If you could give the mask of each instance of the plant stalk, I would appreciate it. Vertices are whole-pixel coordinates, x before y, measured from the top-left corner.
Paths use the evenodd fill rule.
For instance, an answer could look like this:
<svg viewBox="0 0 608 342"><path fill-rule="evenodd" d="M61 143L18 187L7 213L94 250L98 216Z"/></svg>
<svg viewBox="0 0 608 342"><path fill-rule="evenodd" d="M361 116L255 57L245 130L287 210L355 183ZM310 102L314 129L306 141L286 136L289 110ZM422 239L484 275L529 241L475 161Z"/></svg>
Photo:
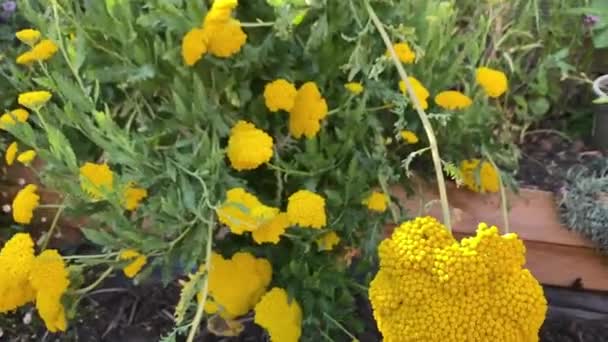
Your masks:
<svg viewBox="0 0 608 342"><path fill-rule="evenodd" d="M446 185L442 170L442 165L437 142L432 125L420 103L408 78L407 74L394 49L391 41L382 23L369 3L369 0L365 0L365 4L370 17L380 34L388 50L402 80L406 86L408 94L416 110L421 121L428 139L431 150L432 156L438 187L443 216L443 223L450 232L452 231L450 210L447 195Z"/></svg>

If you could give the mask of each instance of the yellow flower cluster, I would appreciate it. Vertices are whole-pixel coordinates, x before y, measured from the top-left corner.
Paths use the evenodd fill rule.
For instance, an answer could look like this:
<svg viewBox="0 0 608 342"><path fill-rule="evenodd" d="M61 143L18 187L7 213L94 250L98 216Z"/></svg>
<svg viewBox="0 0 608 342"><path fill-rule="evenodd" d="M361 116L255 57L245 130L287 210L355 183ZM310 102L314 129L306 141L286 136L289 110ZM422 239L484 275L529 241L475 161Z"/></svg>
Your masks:
<svg viewBox="0 0 608 342"><path fill-rule="evenodd" d="M464 185L469 189L476 192L487 192L494 193L500 191L500 175L498 171L491 163L484 161L483 162L478 159L471 160L466 160L461 162L460 169Z"/></svg>
<svg viewBox="0 0 608 342"><path fill-rule="evenodd" d="M397 55L397 56L402 63L409 64L413 63L415 61L416 55L411 49L408 43L402 42L404 43L398 43L393 45L393 49L394 49ZM390 57L390 51L387 51L386 54L387 57Z"/></svg>
<svg viewBox="0 0 608 342"><path fill-rule="evenodd" d="M123 268L123 273L129 278L134 278L141 270L147 262L147 257L144 255L133 249L128 249L121 251L119 255L119 259L125 261L130 261L130 263Z"/></svg>
<svg viewBox="0 0 608 342"><path fill-rule="evenodd" d="M267 292L255 307L255 323L261 326L267 330L270 336L270 340L274 342L295 342L299 341L301 335L302 311L298 303L294 299L290 300L286 291L280 288L274 288Z"/></svg>
<svg viewBox="0 0 608 342"><path fill-rule="evenodd" d="M444 91L435 96L435 103L441 107L448 110L459 110L469 108L472 104L472 100L466 95L458 91Z"/></svg>
<svg viewBox="0 0 608 342"><path fill-rule="evenodd" d="M350 82L345 84L345 89L349 91L350 93L354 95L358 95L362 93L364 90L364 86L359 82Z"/></svg>
<svg viewBox="0 0 608 342"><path fill-rule="evenodd" d="M492 98L497 98L504 94L508 89L508 80L505 74L501 71L485 67L479 67L476 72L476 79L477 83L481 86L487 95Z"/></svg>
<svg viewBox="0 0 608 342"><path fill-rule="evenodd" d="M246 41L247 36L241 27L240 22L232 17L232 12L238 5L238 0L215 0L212 5L203 22L202 27L191 29L184 37L182 41L182 56L186 65L191 66L195 64L208 52L217 57L226 58L238 53Z"/></svg>
<svg viewBox="0 0 608 342"><path fill-rule="evenodd" d="M18 123L23 123L27 121L29 117L29 112L23 109L16 109L6 113L2 114L0 117L0 129L5 130L10 127Z"/></svg>
<svg viewBox="0 0 608 342"><path fill-rule="evenodd" d="M290 196L288 200L287 213L290 223L301 227L305 227L317 229L323 228L326 224L325 199L319 195L307 190L300 190Z"/></svg>
<svg viewBox="0 0 608 342"><path fill-rule="evenodd" d="M278 79L266 85L264 95L266 105L270 111L275 112L281 109L289 112L289 130L291 135L296 138L300 138L303 136L310 138L314 137L319 131L321 126L321 121L327 116L328 108L326 101L321 94L315 82L306 82L294 94L295 86L284 79Z"/></svg>
<svg viewBox="0 0 608 342"><path fill-rule="evenodd" d="M377 191L373 191L362 203L367 206L369 210L381 213L386 211L388 204L388 197L383 193Z"/></svg>
<svg viewBox="0 0 608 342"><path fill-rule="evenodd" d="M13 220L17 223L24 224L30 224L33 217L33 212L39 205L40 196L36 193L37 191L37 185L29 184L19 191L13 200L12 208L13 216Z"/></svg>
<svg viewBox="0 0 608 342"><path fill-rule="evenodd" d="M263 131L257 128L251 123L241 120L232 128L230 137L228 142L227 155L231 163L232 167L238 171L247 170L252 170L269 161L273 155L273 138Z"/></svg>
<svg viewBox="0 0 608 342"><path fill-rule="evenodd" d="M428 99L430 95L429 91L424 87L420 81L413 77L407 77L414 91L416 98L419 102L422 109L428 109ZM405 82L401 81L399 83L399 87L403 94L407 94L407 88Z"/></svg>
<svg viewBox="0 0 608 342"><path fill-rule="evenodd" d="M20 41L31 46L31 49L17 57L16 64L26 65L30 65L36 62L40 62L45 61L53 57L58 50L57 45L52 40L46 39L39 42L41 34L38 30L30 29L24 29L15 34Z"/></svg>
<svg viewBox="0 0 608 342"><path fill-rule="evenodd" d="M23 106L29 109L34 110L38 110L43 106L51 99L52 95L49 91L33 91L20 94L18 98L18 103Z"/></svg>
<svg viewBox="0 0 608 342"><path fill-rule="evenodd" d="M25 165L29 165L35 158L37 154L34 150L28 150L21 153L17 155L19 148L17 142L12 142L8 147L5 154L5 160L7 165L10 166L14 163L15 159L21 163Z"/></svg>
<svg viewBox="0 0 608 342"><path fill-rule="evenodd" d="M36 257L34 253L34 244L28 233L18 233L13 236L4 246L0 252L0 274L2 278L0 282L0 313L8 312L26 304L35 301L39 314L44 321L47 329L51 332L65 331L67 327L64 309L62 302L62 297L67 290L69 283L68 273L63 260L56 250L46 250Z"/></svg>
<svg viewBox="0 0 608 342"><path fill-rule="evenodd" d="M408 130L404 130L400 132L400 134L401 138L408 144L415 144L419 142L419 138L418 137L413 131Z"/></svg>
<svg viewBox="0 0 608 342"><path fill-rule="evenodd" d="M223 317L229 319L244 315L252 309L264 294L272 278L272 267L268 260L261 258L258 259L248 253L240 252L233 255L231 259L225 259L220 255L216 253L212 253L211 258L211 268L209 272L209 280L208 287L210 296L205 305L205 311L210 314L218 313Z"/></svg>
<svg viewBox="0 0 608 342"><path fill-rule="evenodd" d="M379 328L386 342L426 341L502 341L507 342L538 341L538 331L544 319L547 307L542 288L528 270L521 268L525 262L525 247L515 234L500 236L496 227L489 227L483 223L479 225L476 236L464 239L459 244L436 219L428 217L422 217L402 224L393 234L391 238L382 242L379 247L380 270L370 285L369 294Z"/></svg>
<svg viewBox="0 0 608 342"><path fill-rule="evenodd" d="M90 196L94 200L102 200L106 198L108 194L114 190L114 173L106 163L100 164L86 162L80 169L80 182L82 190ZM137 209L142 200L148 196L147 190L142 188L137 187L131 182L122 189L121 204L126 210L132 211Z"/></svg>

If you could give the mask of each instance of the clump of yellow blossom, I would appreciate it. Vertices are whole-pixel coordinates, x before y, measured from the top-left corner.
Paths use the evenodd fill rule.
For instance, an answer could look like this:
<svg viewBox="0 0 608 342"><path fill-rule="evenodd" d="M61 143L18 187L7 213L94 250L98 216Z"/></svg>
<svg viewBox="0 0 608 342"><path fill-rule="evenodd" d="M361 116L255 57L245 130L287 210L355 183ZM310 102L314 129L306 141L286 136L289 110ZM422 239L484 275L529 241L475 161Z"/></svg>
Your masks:
<svg viewBox="0 0 608 342"><path fill-rule="evenodd" d="M424 87L420 81L413 77L407 77L414 91L414 93L422 108L423 109L428 109L428 98L430 95L429 91ZM407 88L405 82L401 81L400 80L399 85L400 90L405 94L408 95Z"/></svg>
<svg viewBox="0 0 608 342"><path fill-rule="evenodd" d="M402 130L400 133L401 138L408 144L415 144L419 142L419 138L418 137L413 131L407 130Z"/></svg>
<svg viewBox="0 0 608 342"><path fill-rule="evenodd" d="M232 188L226 192L226 200L217 211L219 221L228 226L233 234L241 235L245 232L251 232L255 231L265 224L275 217L279 213L279 209L267 206L261 203L256 196L252 195L242 188ZM272 229L276 229L274 226Z"/></svg>
<svg viewBox="0 0 608 342"><path fill-rule="evenodd" d="M482 87L487 95L492 98L498 98L508 90L508 80L506 75L501 71L485 67L479 67L476 72L476 80L478 84Z"/></svg>
<svg viewBox="0 0 608 342"><path fill-rule="evenodd" d="M364 90L364 86L359 82L349 82L344 85L347 90L352 94L354 95L358 95L362 93Z"/></svg>
<svg viewBox="0 0 608 342"><path fill-rule="evenodd" d="M124 208L130 211L136 210L143 199L147 198L148 192L146 189L137 187L132 183L130 183L125 190L124 193L123 203L122 204Z"/></svg>
<svg viewBox="0 0 608 342"><path fill-rule="evenodd" d="M104 197L103 195L108 192L112 191L114 177L113 173L107 164L98 164L87 162L80 169L80 178L81 188L94 199L98 200Z"/></svg>
<svg viewBox="0 0 608 342"><path fill-rule="evenodd" d="M369 295L378 327L386 342L429 341L502 341L507 342L538 341L538 331L546 315L547 305L541 285L523 266L525 262L525 247L515 234L500 236L496 227L489 227L483 223L479 225L476 236L464 239L459 244L438 221L429 217L420 217L404 223L392 233L391 238L384 240L379 247L380 268L370 285Z"/></svg>
<svg viewBox="0 0 608 342"><path fill-rule="evenodd" d="M25 187L19 191L13 200L12 208L13 218L15 222L22 224L29 224L32 219L34 211L39 205L40 196L36 193L37 189L37 185L30 184Z"/></svg>
<svg viewBox="0 0 608 342"><path fill-rule="evenodd" d="M193 28L185 35L182 41L182 56L186 65L191 66L195 64L208 52L217 57L226 58L238 53L246 41L247 36L241 27L240 22L232 17L232 11L238 6L238 1L234 0L216 0L213 3L202 24L202 28Z"/></svg>
<svg viewBox="0 0 608 342"><path fill-rule="evenodd" d="M280 110L289 111L293 108L297 92L295 85L284 79L278 79L265 85L264 95L265 103L268 109L272 112L276 112Z"/></svg>
<svg viewBox="0 0 608 342"><path fill-rule="evenodd" d="M227 148L227 155L232 167L237 171L248 170L252 170L267 162L272 158L273 152L273 138L263 131L257 128L251 123L240 120L236 124L232 129Z"/></svg>
<svg viewBox="0 0 608 342"><path fill-rule="evenodd" d="M315 241L320 251L331 251L337 245L338 245L341 239L340 238L334 231L329 232L324 234Z"/></svg>
<svg viewBox="0 0 608 342"><path fill-rule="evenodd" d="M57 46L52 40L46 39L41 41L37 44L30 50L18 56L16 62L21 65L29 65L35 62L40 62L48 60L54 56L58 50Z"/></svg>
<svg viewBox="0 0 608 342"><path fill-rule="evenodd" d="M287 212L290 223L302 227L306 227L318 229L323 228L326 224L325 200L322 196L307 190L300 190L290 196L288 200Z"/></svg>
<svg viewBox="0 0 608 342"><path fill-rule="evenodd" d="M224 259L221 255L214 252L211 256L211 268L209 271L209 282L208 284L210 297L205 306L205 311L210 314L219 313L223 318L230 319L243 315L250 311L261 298L270 282L272 277L272 269L269 261L262 258L256 258L249 253L241 252L234 254L231 259Z"/></svg>
<svg viewBox="0 0 608 342"><path fill-rule="evenodd" d="M5 130L9 127L13 126L18 122L22 123L26 122L29 117L29 113L23 109L16 109L11 111L0 116L0 129Z"/></svg>
<svg viewBox="0 0 608 342"><path fill-rule="evenodd" d="M12 142L7 148L6 152L5 153L5 160L7 165L10 166L13 164L15 159L18 152L18 143L16 142Z"/></svg>
<svg viewBox="0 0 608 342"><path fill-rule="evenodd" d="M19 31L15 33L15 35L17 39L24 43L28 45L32 45L36 44L39 40L41 36L41 35L40 31L33 29L24 29Z"/></svg>
<svg viewBox="0 0 608 342"><path fill-rule="evenodd" d="M123 268L123 273L129 278L134 278L141 270L147 262L147 257L144 255L133 249L128 249L121 251L119 255L119 259L125 261L130 261L130 263Z"/></svg>
<svg viewBox="0 0 608 342"><path fill-rule="evenodd" d="M298 303L295 299L289 299L286 290L279 288L274 288L267 292L255 307L255 323L267 330L270 336L270 340L276 342L295 342L299 341L301 335L302 315L302 311Z"/></svg>
<svg viewBox="0 0 608 342"><path fill-rule="evenodd" d="M500 176L498 172L491 163L484 161L483 162L478 159L471 160L466 160L461 162L460 169L464 185L471 190L477 192L489 192L494 193L500 191Z"/></svg>
<svg viewBox="0 0 608 342"><path fill-rule="evenodd" d="M367 206L369 210L381 213L386 211L388 206L388 197L383 193L377 191L373 191L362 203Z"/></svg>
<svg viewBox="0 0 608 342"><path fill-rule="evenodd" d="M328 108L326 101L322 96L315 82L307 82L301 86L297 93L293 107L290 111L289 124L289 130L291 135L296 138L304 136L311 138L315 136L320 129L320 122L327 116Z"/></svg>
<svg viewBox="0 0 608 342"><path fill-rule="evenodd" d="M26 151L21 153L17 156L17 160L21 163L25 165L29 165L35 158L37 154L35 150L28 150Z"/></svg>
<svg viewBox="0 0 608 342"><path fill-rule="evenodd" d="M272 219L268 220L255 230L252 233L253 240L258 244L266 243L270 243L277 244L280 240L280 238L284 233L290 225L289 218L287 213L279 213Z"/></svg>
<svg viewBox="0 0 608 342"><path fill-rule="evenodd" d="M393 45L393 49L394 49L399 59L402 63L409 64L413 63L415 61L416 55L411 49L408 43L404 42L400 43L398 43ZM390 56L390 51L387 51L386 54L389 58Z"/></svg>
<svg viewBox="0 0 608 342"><path fill-rule="evenodd" d="M472 100L466 95L458 91L444 91L435 96L435 103L441 107L448 110L459 110L469 108L472 104Z"/></svg>
<svg viewBox="0 0 608 342"><path fill-rule="evenodd" d="M23 106L32 110L36 110L43 106L51 99L52 95L49 91L33 91L32 92L28 92L20 94L18 98L18 103Z"/></svg>
<svg viewBox="0 0 608 342"><path fill-rule="evenodd" d="M47 329L51 332L65 331L67 327L65 312L62 302L62 296L67 290L70 283L67 270L64 262L60 254L55 250L44 250L35 260L30 275L31 286L36 290L36 306L39 314L44 321Z"/></svg>
<svg viewBox="0 0 608 342"><path fill-rule="evenodd" d="M35 259L34 252L34 244L29 234L25 233L17 233L5 244L0 252L0 273L2 281L0 281L0 313L5 313L13 310L34 300L36 295L34 290L31 286L29 280L29 274Z"/></svg>

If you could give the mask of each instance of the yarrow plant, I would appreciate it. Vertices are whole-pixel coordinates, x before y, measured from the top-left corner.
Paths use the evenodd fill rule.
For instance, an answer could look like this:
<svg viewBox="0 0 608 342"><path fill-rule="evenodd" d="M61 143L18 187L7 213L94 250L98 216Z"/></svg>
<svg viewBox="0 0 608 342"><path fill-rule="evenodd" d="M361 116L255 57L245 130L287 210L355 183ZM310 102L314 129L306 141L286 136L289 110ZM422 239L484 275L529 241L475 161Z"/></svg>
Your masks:
<svg viewBox="0 0 608 342"><path fill-rule="evenodd" d="M403 1L394 9L383 1L374 2L385 24L379 23L369 2L240 1L156 0L70 2L23 0L20 6L32 27L15 33L20 45L13 78L20 90L0 119L1 127L18 142L6 152L6 160L30 165L37 158L41 184L25 184L10 207L16 222L26 226L34 220L37 209L46 205L38 193L41 187L62 192L56 215L80 220L84 238L99 248L99 254L62 257L46 250L52 230L45 234L40 247L52 271L62 275L58 260L72 273L47 293L34 276L20 274L17 280L34 288L18 304L35 303L49 331L65 331L82 298L111 274L119 273L139 284L158 270L163 283L179 282L182 290L175 311L176 328L164 338L171 342L180 333L193 342L203 323L216 334L228 336L242 330L241 318L248 315L276 342L353 339L362 329L355 298L366 295L386 221L401 222L408 217L390 192L390 184L407 181L411 159L433 163L440 186L445 171L461 169L457 178L473 191L500 191L503 174L494 161L509 159L502 142L493 138L503 98L508 90L508 74L490 68L481 50L473 51L470 42L474 37L453 31L458 14L452 1L434 1L411 12ZM387 338L401 338L392 330L403 325L412 330L427 329L432 317L410 325L405 314L387 318L383 300L395 290L409 288L399 280L392 287L372 284L370 293L380 328ZM485 247L484 265L503 260L510 265L493 271L492 275L521 275L522 250L495 243ZM90 263L107 267L88 285L82 284L80 274ZM532 278L522 278L533 299L541 303ZM439 57L453 54L461 48L471 59L454 61ZM56 305L57 298L71 304L65 322ZM435 223L432 231L450 243L451 236ZM438 284L433 290L441 299L452 286ZM467 277L447 267L436 269L458 279ZM487 241L518 240L514 237L500 238L493 229ZM474 283L488 295L483 303L489 303L488 281ZM482 261L463 258L462 264L479 266ZM211 326L219 319L227 329L221 332ZM412 280L419 276L431 283L430 276L412 272ZM387 258L381 252L381 279ZM415 29L403 27L400 23L411 23Z"/></svg>

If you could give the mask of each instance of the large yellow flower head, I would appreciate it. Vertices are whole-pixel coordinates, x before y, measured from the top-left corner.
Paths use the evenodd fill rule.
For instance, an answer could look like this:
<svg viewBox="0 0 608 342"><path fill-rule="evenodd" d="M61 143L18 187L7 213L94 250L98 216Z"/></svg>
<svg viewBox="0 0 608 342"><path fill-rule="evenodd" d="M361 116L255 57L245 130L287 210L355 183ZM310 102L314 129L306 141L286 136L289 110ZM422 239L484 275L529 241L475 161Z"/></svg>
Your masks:
<svg viewBox="0 0 608 342"><path fill-rule="evenodd" d="M466 109L472 105L472 101L469 97L462 93L458 91L444 91L435 96L435 103L441 107L448 110L455 110Z"/></svg>
<svg viewBox="0 0 608 342"><path fill-rule="evenodd" d="M41 35L40 31L33 29L25 29L18 31L15 35L17 39L24 43L29 45L33 45L37 43L40 39Z"/></svg>
<svg viewBox="0 0 608 342"><path fill-rule="evenodd" d="M494 193L500 191L500 174L491 163L484 161L483 162L478 159L474 159L472 160L466 160L461 162L460 169L465 186L471 190L477 192L489 192Z"/></svg>
<svg viewBox="0 0 608 342"><path fill-rule="evenodd" d="M508 80L506 75L501 71L485 67L479 67L476 72L476 80L478 84L482 87L487 95L492 98L497 98L504 94L508 89Z"/></svg>
<svg viewBox="0 0 608 342"><path fill-rule="evenodd" d="M34 210L38 207L39 204L40 196L36 193L37 189L37 185L29 184L18 192L13 201L12 209L14 221L21 224L30 224L32 219Z"/></svg>
<svg viewBox="0 0 608 342"><path fill-rule="evenodd" d="M413 63L415 61L416 55L411 49L408 43L404 42L402 43L398 43L393 45L393 49L394 49L399 59L402 63L409 64ZM386 51L386 55L390 57L390 51Z"/></svg>
<svg viewBox="0 0 608 342"><path fill-rule="evenodd" d="M125 261L130 261L130 263L123 268L123 272L126 276L130 278L134 278L141 270L147 262L147 257L144 255L133 249L127 249L122 251L119 255L119 259Z"/></svg>
<svg viewBox="0 0 608 342"><path fill-rule="evenodd" d="M65 311L62 302L62 296L67 290L70 283L67 269L61 255L55 250L45 250L35 259L30 276L30 281L32 286L36 292L36 305L39 314L44 321L47 329L51 332L64 331L67 329L67 323L65 315Z"/></svg>
<svg viewBox="0 0 608 342"><path fill-rule="evenodd" d="M241 235L245 232L253 232L261 228L265 224L269 223L279 213L279 209L267 206L261 203L256 196L252 195L242 188L232 188L226 192L226 200L217 211L218 217L220 222L228 226L233 234ZM276 229L276 227L266 227L269 229Z"/></svg>
<svg viewBox="0 0 608 342"><path fill-rule="evenodd" d="M34 243L28 233L17 233L6 243L0 252L0 313L5 313L14 310L19 307L35 300L35 293L29 282L29 274L34 262Z"/></svg>
<svg viewBox="0 0 608 342"><path fill-rule="evenodd" d="M80 178L81 188L94 199L98 200L103 198L105 193L111 192L113 188L113 173L107 164L98 164L87 162L80 169Z"/></svg>
<svg viewBox="0 0 608 342"><path fill-rule="evenodd" d="M232 128L230 137L228 143L227 154L233 168L239 171L246 170L252 170L267 162L272 158L273 152L273 139L266 133L262 130L256 128L253 124L241 120Z"/></svg>
<svg viewBox="0 0 608 342"><path fill-rule="evenodd" d="M246 42L247 38L246 34L242 29L239 21L234 19L230 19L225 24L214 27L209 35L208 52L215 56L221 58L227 58L238 53Z"/></svg>
<svg viewBox="0 0 608 342"><path fill-rule="evenodd" d="M291 224L306 227L317 229L323 228L326 224L325 200L322 196L307 190L300 190L290 196L288 200L287 213Z"/></svg>
<svg viewBox="0 0 608 342"><path fill-rule="evenodd" d="M308 139L314 137L320 129L320 121L326 117L328 112L328 107L326 101L322 96L317 86L314 82L308 82L301 86L296 95L293 107L290 111L289 126L290 134L297 139L305 135Z"/></svg>
<svg viewBox="0 0 608 342"><path fill-rule="evenodd" d="M146 189L137 187L131 183L125 188L123 197L124 196L122 205L126 210L133 211L137 209L142 201L148 196L148 192Z"/></svg>
<svg viewBox="0 0 608 342"><path fill-rule="evenodd" d="M22 123L26 122L29 117L29 113L23 109L16 109L11 111L0 116L0 129L5 130L19 122Z"/></svg>
<svg viewBox="0 0 608 342"><path fill-rule="evenodd" d="M276 342L295 342L299 341L301 335L302 315L302 311L298 302L294 299L289 299L286 290L279 288L274 288L267 292L255 307L255 323L266 329L270 336L271 341Z"/></svg>
<svg viewBox="0 0 608 342"><path fill-rule="evenodd" d="M231 259L225 259L220 255L216 253L212 253L211 258L211 268L209 271L209 293L210 297L205 306L205 311L210 314L218 313L223 317L229 319L244 315L250 311L261 298L270 282L272 277L272 269L269 261L262 258L256 258L248 253L240 252L233 255Z"/></svg>
<svg viewBox="0 0 608 342"><path fill-rule="evenodd" d="M386 211L388 207L388 197L383 193L377 191L373 191L362 203L367 206L369 210L381 213Z"/></svg>
<svg viewBox="0 0 608 342"><path fill-rule="evenodd" d="M476 236L464 239L459 244L436 219L428 217L422 217L404 223L388 238L379 245L380 270L370 284L369 295L377 324L386 342L429 341L502 341L507 342L538 341L538 333L545 317L547 306L541 286L528 270L522 268L525 262L525 247L515 234L500 236L496 227L489 227L483 223L479 225Z"/></svg>
<svg viewBox="0 0 608 342"><path fill-rule="evenodd" d="M52 95L49 91L33 91L32 92L28 92L20 94L18 98L18 103L23 106L30 109L35 110L39 109L47 103L51 99Z"/></svg>
<svg viewBox="0 0 608 342"><path fill-rule="evenodd" d="M264 93L265 103L268 109L272 112L276 112L280 110L289 111L294 107L297 92L296 87L290 82L284 79L278 79L265 85Z"/></svg>
<svg viewBox="0 0 608 342"><path fill-rule="evenodd" d="M268 243L277 244L280 240L281 237L290 225L289 218L286 213L279 213L273 218L264 223L257 229L252 232L252 236L254 241L258 244Z"/></svg>
<svg viewBox="0 0 608 342"><path fill-rule="evenodd" d="M428 109L428 98L430 95L429 91L424 87L420 81L413 77L407 77L414 91L414 93L422 108L423 109ZM405 82L401 81L399 83L399 87L403 94L408 95L407 88Z"/></svg>
<svg viewBox="0 0 608 342"><path fill-rule="evenodd" d="M209 39L208 32L200 28L192 28L183 38L182 43L182 47L181 51L183 60L187 66L192 66L198 62L206 53L208 48L207 47Z"/></svg>

